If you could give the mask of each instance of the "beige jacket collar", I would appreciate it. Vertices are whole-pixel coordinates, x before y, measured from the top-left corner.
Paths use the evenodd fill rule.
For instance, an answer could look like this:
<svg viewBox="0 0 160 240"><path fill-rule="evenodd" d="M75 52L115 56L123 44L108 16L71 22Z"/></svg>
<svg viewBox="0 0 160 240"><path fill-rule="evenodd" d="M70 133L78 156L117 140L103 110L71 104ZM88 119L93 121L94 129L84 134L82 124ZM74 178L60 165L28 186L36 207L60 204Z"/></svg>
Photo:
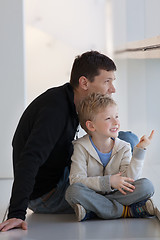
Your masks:
<svg viewBox="0 0 160 240"><path fill-rule="evenodd" d="M83 146L87 152L101 164L102 164L98 155L98 154L95 149L92 145L91 140L90 142L89 136L87 133L86 135L82 137L75 141L73 141L73 144L79 144ZM122 140L118 139L120 138L115 138L115 142L114 146L112 150L111 158L121 149L126 145L126 142Z"/></svg>

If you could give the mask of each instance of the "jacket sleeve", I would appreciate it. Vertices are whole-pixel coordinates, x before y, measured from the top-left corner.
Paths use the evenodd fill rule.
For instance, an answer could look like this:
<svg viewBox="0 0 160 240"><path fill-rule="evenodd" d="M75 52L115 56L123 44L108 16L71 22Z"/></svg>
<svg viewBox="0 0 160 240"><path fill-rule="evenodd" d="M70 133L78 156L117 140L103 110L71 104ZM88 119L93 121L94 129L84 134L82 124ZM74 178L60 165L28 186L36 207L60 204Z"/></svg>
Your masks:
<svg viewBox="0 0 160 240"><path fill-rule="evenodd" d="M63 115L57 122L57 114L59 110L54 109L54 115L52 109L43 109L39 114L25 145L22 152L21 151L20 160L15 163L15 173L9 210L8 218L16 218L25 219L26 210L28 205L29 198L33 190L34 185L36 176L40 166L46 161L49 155L53 149L59 137L63 134L63 130L65 126L66 119Z"/></svg>
<svg viewBox="0 0 160 240"><path fill-rule="evenodd" d="M112 190L110 186L110 175L100 176L88 176L87 165L87 160L89 156L88 152L86 151L82 145L77 143L77 144L74 145L74 152L71 159L72 160L70 174L69 178L70 182L70 184L77 183L81 183L85 185L89 188L94 190L97 192L111 192Z"/></svg>
<svg viewBox="0 0 160 240"><path fill-rule="evenodd" d="M125 147L125 150L122 159L121 158L120 172L122 172L122 176L124 176L132 178L135 180L139 179L141 175L143 167L144 162L144 158L146 150L140 148L134 147L133 154L132 156L130 145L129 147L128 143Z"/></svg>

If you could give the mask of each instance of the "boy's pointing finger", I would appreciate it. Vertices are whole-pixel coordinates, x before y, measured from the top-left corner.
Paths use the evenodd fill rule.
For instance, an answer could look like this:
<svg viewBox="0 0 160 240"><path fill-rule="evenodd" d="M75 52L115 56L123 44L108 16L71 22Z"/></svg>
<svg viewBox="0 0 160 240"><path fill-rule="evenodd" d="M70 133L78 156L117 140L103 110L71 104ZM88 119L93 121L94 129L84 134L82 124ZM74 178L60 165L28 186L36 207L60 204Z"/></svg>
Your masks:
<svg viewBox="0 0 160 240"><path fill-rule="evenodd" d="M148 136L149 140L152 140L154 134L154 130L152 130L152 131L149 137Z"/></svg>

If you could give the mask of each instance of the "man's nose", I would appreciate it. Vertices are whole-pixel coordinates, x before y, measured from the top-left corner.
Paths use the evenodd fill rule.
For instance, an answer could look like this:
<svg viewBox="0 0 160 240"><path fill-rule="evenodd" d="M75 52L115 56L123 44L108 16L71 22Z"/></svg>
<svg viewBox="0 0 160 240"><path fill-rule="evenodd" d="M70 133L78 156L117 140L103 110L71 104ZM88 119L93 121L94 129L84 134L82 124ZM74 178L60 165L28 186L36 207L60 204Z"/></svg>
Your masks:
<svg viewBox="0 0 160 240"><path fill-rule="evenodd" d="M109 93L111 94L116 92L116 90L113 84L111 84L109 88Z"/></svg>

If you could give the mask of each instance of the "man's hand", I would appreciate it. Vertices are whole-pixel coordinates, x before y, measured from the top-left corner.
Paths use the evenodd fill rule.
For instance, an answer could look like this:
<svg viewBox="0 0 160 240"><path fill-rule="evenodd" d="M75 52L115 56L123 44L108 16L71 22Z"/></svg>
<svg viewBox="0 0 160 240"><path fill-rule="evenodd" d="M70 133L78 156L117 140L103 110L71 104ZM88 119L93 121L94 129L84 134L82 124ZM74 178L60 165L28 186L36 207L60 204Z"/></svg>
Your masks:
<svg viewBox="0 0 160 240"><path fill-rule="evenodd" d="M152 130L152 131L149 137L148 137L145 135L141 137L140 142L135 146L139 148L143 148L143 149L147 147L150 143L152 139L154 134L154 130Z"/></svg>
<svg viewBox="0 0 160 240"><path fill-rule="evenodd" d="M9 219L5 221L0 224L0 231L3 232L4 232L11 229L16 228L22 228L23 230L27 230L27 223L21 219L14 218L10 218L12 219Z"/></svg>
<svg viewBox="0 0 160 240"><path fill-rule="evenodd" d="M119 173L114 175L113 174L110 178L110 182L111 186L112 187L118 190L123 194L126 195L126 192L124 191L133 192L135 188L136 187L129 183L130 182L134 182L134 179L126 177L122 177L121 174L123 173Z"/></svg>

